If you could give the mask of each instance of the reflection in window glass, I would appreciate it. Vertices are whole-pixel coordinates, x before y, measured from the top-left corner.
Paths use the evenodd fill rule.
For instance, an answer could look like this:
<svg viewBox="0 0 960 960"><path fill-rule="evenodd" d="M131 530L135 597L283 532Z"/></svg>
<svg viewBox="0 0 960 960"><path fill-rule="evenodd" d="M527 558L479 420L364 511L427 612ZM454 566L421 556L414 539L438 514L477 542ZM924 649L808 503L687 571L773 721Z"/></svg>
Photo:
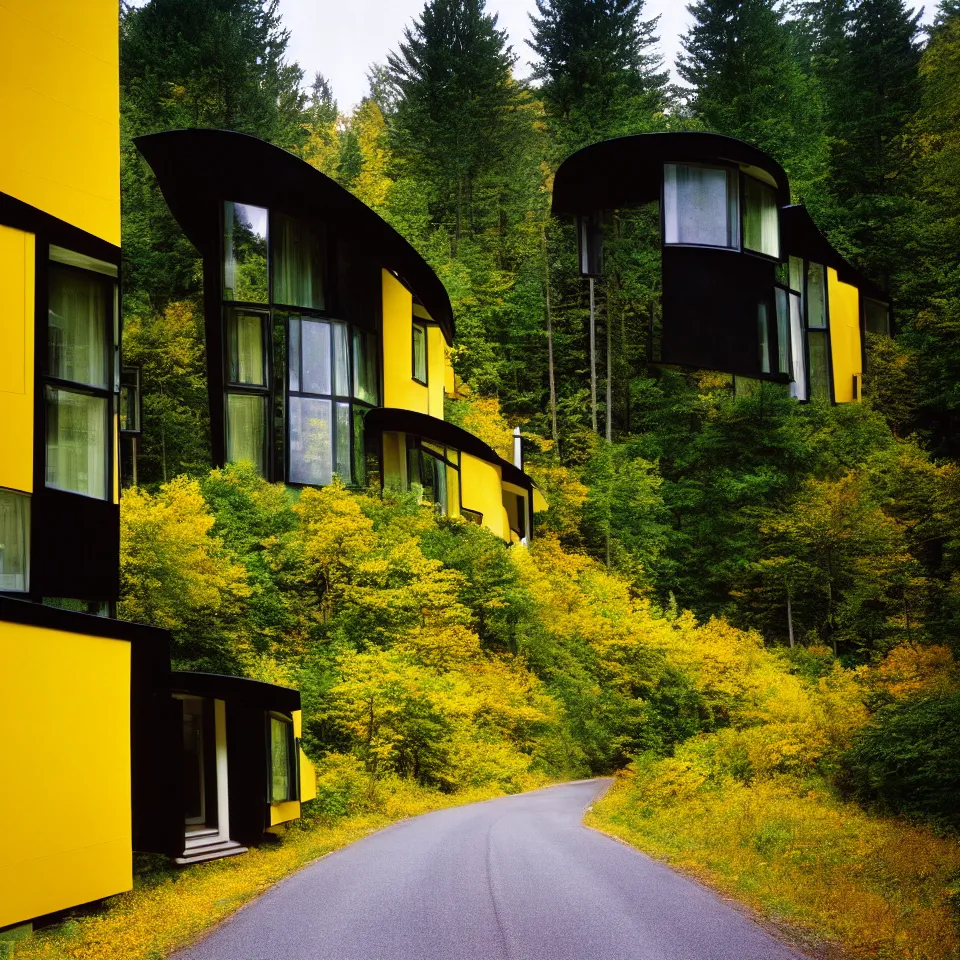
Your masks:
<svg viewBox="0 0 960 960"><path fill-rule="evenodd" d="M808 327L812 329L824 329L827 325L826 296L826 277L823 265L810 262L807 267L807 319Z"/></svg>
<svg viewBox="0 0 960 960"><path fill-rule="evenodd" d="M779 213L775 190L752 177L745 175L743 240L744 248L774 257L779 257Z"/></svg>
<svg viewBox="0 0 960 960"><path fill-rule="evenodd" d="M296 392L300 391L300 321L298 317L290 317L288 323L288 368L289 390Z"/></svg>
<svg viewBox="0 0 960 960"><path fill-rule="evenodd" d="M104 282L103 277L54 263L49 263L48 372L52 377L102 388L108 388L110 346L108 338L112 325L110 318L113 307L113 284Z"/></svg>
<svg viewBox="0 0 960 960"><path fill-rule="evenodd" d="M810 395L810 399L830 399L830 384L828 364L829 360L827 337L826 332L809 332Z"/></svg>
<svg viewBox="0 0 960 960"><path fill-rule="evenodd" d="M808 400L804 348L803 325L801 303L801 296L797 293L791 293L789 298L790 318L792 372L792 381L790 389L791 396L801 400Z"/></svg>
<svg viewBox="0 0 960 960"><path fill-rule="evenodd" d="M273 252L274 286L273 299L275 303L323 310L325 306L324 280L326 251L322 232L309 224L281 214L274 214Z"/></svg>
<svg viewBox="0 0 960 960"><path fill-rule="evenodd" d="M291 724L271 716L270 721L271 788L270 803L278 803L293 799L293 789L294 783L292 773Z"/></svg>
<svg viewBox="0 0 960 960"><path fill-rule="evenodd" d="M868 333L890 336L890 317L889 308L887 304L871 299L864 300L865 325Z"/></svg>
<svg viewBox="0 0 960 960"><path fill-rule="evenodd" d="M107 426L108 402L105 397L97 397L47 386L46 391L46 486L107 500Z"/></svg>
<svg viewBox="0 0 960 960"><path fill-rule="evenodd" d="M778 357L779 363L778 368L780 373L790 373L790 323L788 301L788 295L786 291L780 288L775 289L777 320Z"/></svg>
<svg viewBox="0 0 960 960"><path fill-rule="evenodd" d="M224 209L224 300L258 303L268 303L267 238L267 209L259 207L226 201Z"/></svg>
<svg viewBox="0 0 960 960"><path fill-rule="evenodd" d="M229 380L234 383L257 385L266 385L266 378L264 346L264 317L259 314L230 310L227 319L227 329L229 368Z"/></svg>
<svg viewBox="0 0 960 960"><path fill-rule="evenodd" d="M290 480L295 483L321 485L327 485L332 481L333 467L331 400L300 397L289 397L289 462Z"/></svg>
<svg viewBox="0 0 960 960"><path fill-rule="evenodd" d="M301 322L300 338L302 349L301 379L299 389L303 392L329 395L331 391L331 337L330 324L326 322L308 320L304 318Z"/></svg>
<svg viewBox="0 0 960 960"><path fill-rule="evenodd" d="M120 394L120 431L140 432L140 367L124 367L121 379Z"/></svg>
<svg viewBox="0 0 960 960"><path fill-rule="evenodd" d="M789 283L791 290L802 294L803 284L803 259L791 256L789 259Z"/></svg>
<svg viewBox="0 0 960 960"><path fill-rule="evenodd" d="M366 331L355 329L353 335L354 381L353 396L362 401L376 405L379 401L379 395L377 369L376 339L374 335Z"/></svg>
<svg viewBox="0 0 960 960"><path fill-rule="evenodd" d="M738 222L738 172L720 168L698 167L676 164L666 164L664 171L664 189L663 212L665 242L669 244L687 244L734 248L739 247Z"/></svg>
<svg viewBox="0 0 960 960"><path fill-rule="evenodd" d="M770 373L770 368L769 317L769 309L766 303L758 303L757 322L760 368L762 373Z"/></svg>
<svg viewBox="0 0 960 960"><path fill-rule="evenodd" d="M350 408L349 403L336 403L336 460L335 471L343 482L348 484L352 483L352 469L350 445L351 441Z"/></svg>
<svg viewBox="0 0 960 960"><path fill-rule="evenodd" d="M250 394L228 394L227 399L227 459L231 462L247 461L252 463L261 475L265 475L266 445L266 398L260 395Z"/></svg>
<svg viewBox="0 0 960 960"><path fill-rule="evenodd" d="M349 397L350 392L349 342L347 326L342 323L333 323L334 370L334 393L339 396Z"/></svg>
<svg viewBox="0 0 960 960"><path fill-rule="evenodd" d="M413 324L413 355L412 374L413 378L425 384L427 380L427 338L426 329L419 325Z"/></svg>
<svg viewBox="0 0 960 960"><path fill-rule="evenodd" d="M0 490L0 591L11 592L27 592L29 588L29 552L30 500L28 496Z"/></svg>

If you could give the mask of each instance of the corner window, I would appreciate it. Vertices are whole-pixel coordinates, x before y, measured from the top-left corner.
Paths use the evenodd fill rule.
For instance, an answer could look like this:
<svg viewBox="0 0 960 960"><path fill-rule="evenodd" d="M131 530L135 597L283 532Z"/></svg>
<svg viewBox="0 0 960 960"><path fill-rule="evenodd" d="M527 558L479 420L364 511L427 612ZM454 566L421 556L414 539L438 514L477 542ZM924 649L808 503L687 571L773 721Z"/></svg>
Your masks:
<svg viewBox="0 0 960 960"><path fill-rule="evenodd" d="M663 223L665 243L695 245L739 249L739 171L732 169L696 166L680 164L666 164L664 170Z"/></svg>
<svg viewBox="0 0 960 960"><path fill-rule="evenodd" d="M868 298L864 298L864 312L865 328L868 333L890 336L890 310L888 304Z"/></svg>
<svg viewBox="0 0 960 960"><path fill-rule="evenodd" d="M744 176L743 244L745 249L760 253L775 258L779 258L779 210L775 189L750 176Z"/></svg>
<svg viewBox="0 0 960 960"><path fill-rule="evenodd" d="M422 384L427 385L427 331L424 326L414 323L412 327L412 378Z"/></svg>
<svg viewBox="0 0 960 960"><path fill-rule="evenodd" d="M270 803L278 803L297 799L296 776L295 771L296 747L292 723L286 718L271 714L269 718L269 728Z"/></svg>
<svg viewBox="0 0 960 960"><path fill-rule="evenodd" d="M268 230L268 213L265 208L227 201L224 206L224 263L223 268L224 300L255 303L267 303L269 299L267 256Z"/></svg>
<svg viewBox="0 0 960 960"><path fill-rule="evenodd" d="M30 499L27 495L4 490L0 490L0 592L27 592L29 588Z"/></svg>

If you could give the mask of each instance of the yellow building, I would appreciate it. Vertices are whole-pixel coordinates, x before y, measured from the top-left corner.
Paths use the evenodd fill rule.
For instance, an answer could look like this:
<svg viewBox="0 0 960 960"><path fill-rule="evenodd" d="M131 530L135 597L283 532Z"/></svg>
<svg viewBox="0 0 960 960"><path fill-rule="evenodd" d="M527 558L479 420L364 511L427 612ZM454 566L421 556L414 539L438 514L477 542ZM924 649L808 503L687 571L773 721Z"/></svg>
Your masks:
<svg viewBox="0 0 960 960"><path fill-rule="evenodd" d="M240 852L275 824L298 817L300 801L313 796L312 770L298 749L300 693L236 678L171 673L167 632L114 619L119 587L119 463L122 425L135 428L136 380L120 368L119 288L120 248L118 13L116 0L0 0L0 133L0 665L0 815L7 827L0 836L0 929L131 888L133 849L163 852L187 862ZM56 117L54 144L49 118Z"/></svg>
<svg viewBox="0 0 960 960"><path fill-rule="evenodd" d="M450 302L443 285L424 259L389 225L342 187L293 155L251 136L221 131L185 129L140 137L136 144L156 174L169 208L204 259L205 315L213 461L250 461L270 480L295 485L326 485L336 476L349 485L365 486L372 482L414 490L441 513L480 523L510 544L532 536L534 512L546 504L517 461L509 462L473 435L444 420L444 397L454 389L449 353L455 331Z"/></svg>

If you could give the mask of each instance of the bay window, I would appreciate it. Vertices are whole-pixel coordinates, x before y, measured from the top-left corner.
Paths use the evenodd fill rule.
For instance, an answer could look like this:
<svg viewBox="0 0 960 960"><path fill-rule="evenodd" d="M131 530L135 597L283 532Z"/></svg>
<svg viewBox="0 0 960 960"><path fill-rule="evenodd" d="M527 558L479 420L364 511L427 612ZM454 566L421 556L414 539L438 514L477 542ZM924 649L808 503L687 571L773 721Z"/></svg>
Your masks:
<svg viewBox="0 0 960 960"><path fill-rule="evenodd" d="M116 283L111 277L52 260L49 264L47 347L44 388L46 433L45 456L45 482L48 487L105 500L110 496L111 423L114 411L114 396L119 387L118 355L116 350L117 324Z"/></svg>
<svg viewBox="0 0 960 960"><path fill-rule="evenodd" d="M732 168L697 166L685 164L666 164L664 168L663 221L665 243L706 246L739 249L739 172Z"/></svg>

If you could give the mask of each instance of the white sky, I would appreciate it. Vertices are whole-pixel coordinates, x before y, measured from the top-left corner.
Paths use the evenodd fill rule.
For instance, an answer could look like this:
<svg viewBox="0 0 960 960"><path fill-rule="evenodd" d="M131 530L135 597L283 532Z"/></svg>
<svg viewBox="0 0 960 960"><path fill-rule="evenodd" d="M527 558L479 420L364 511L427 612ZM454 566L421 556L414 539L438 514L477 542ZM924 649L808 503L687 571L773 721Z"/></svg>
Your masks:
<svg viewBox="0 0 960 960"><path fill-rule="evenodd" d="M367 92L366 71L370 64L384 61L388 52L397 48L404 27L422 12L425 0L279 0L279 10L284 24L291 34L287 57L299 63L305 74L305 85L309 85L318 70L329 80L341 111L348 112ZM530 36L529 13L536 11L534 0L487 0L487 11L498 13L498 27L507 30L511 45L518 56L517 76L527 76L533 53L524 41ZM686 9L688 0L646 0L644 18L660 16L659 31L665 63L672 68L680 46L680 35L686 32L691 19ZM938 0L926 0L922 23L932 22ZM133 6L142 6L148 0L133 0Z"/></svg>

